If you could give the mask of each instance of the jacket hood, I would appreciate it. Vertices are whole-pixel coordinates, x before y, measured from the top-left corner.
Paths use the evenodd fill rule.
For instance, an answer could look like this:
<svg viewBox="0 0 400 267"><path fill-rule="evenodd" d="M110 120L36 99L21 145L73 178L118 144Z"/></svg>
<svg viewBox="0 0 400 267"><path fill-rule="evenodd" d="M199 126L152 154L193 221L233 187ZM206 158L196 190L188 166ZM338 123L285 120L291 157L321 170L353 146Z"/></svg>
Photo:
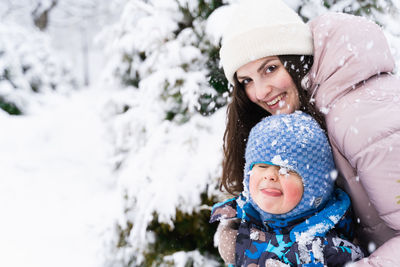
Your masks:
<svg viewBox="0 0 400 267"><path fill-rule="evenodd" d="M378 74L386 72L393 72L395 63L386 39L380 27L375 23L364 18L342 13L327 13L314 19L310 22L310 26L314 40L314 62L310 71L305 80L305 86L316 102L317 107L323 112L326 113L334 102L350 91L355 88L357 84Z"/></svg>

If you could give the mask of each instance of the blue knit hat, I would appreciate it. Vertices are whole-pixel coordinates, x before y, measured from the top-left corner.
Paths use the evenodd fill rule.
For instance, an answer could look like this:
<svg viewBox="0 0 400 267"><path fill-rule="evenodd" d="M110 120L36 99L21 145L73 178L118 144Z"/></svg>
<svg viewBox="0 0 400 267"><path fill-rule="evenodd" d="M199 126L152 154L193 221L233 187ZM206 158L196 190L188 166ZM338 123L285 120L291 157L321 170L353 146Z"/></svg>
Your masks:
<svg viewBox="0 0 400 267"><path fill-rule="evenodd" d="M326 136L324 132L316 121L309 115L300 111L296 111L296 113L275 115L264 118L261 122L254 126L250 133L246 147L245 160L244 195L259 213L263 221L294 219L306 216L316 211L320 210L331 197L333 193L335 173L336 173L330 146ZM280 166L296 172L302 177L304 190L302 198L298 205L290 211L284 214L271 214L264 211L254 202L249 193L249 183L250 171L255 163L265 163Z"/></svg>

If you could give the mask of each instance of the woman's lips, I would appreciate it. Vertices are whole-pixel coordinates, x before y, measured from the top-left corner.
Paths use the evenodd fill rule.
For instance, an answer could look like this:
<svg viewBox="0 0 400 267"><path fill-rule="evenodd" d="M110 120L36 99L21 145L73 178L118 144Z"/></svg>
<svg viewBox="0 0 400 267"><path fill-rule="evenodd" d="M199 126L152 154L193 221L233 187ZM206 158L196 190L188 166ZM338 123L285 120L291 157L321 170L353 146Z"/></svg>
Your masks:
<svg viewBox="0 0 400 267"><path fill-rule="evenodd" d="M276 109L280 107L280 101L285 98L285 93L283 93L279 95L271 100L265 103L267 104L269 108L274 109Z"/></svg>
<svg viewBox="0 0 400 267"><path fill-rule="evenodd" d="M282 195L282 192L281 191L277 189L273 189L265 188L266 189L261 189L261 192L266 195L274 197L278 197Z"/></svg>

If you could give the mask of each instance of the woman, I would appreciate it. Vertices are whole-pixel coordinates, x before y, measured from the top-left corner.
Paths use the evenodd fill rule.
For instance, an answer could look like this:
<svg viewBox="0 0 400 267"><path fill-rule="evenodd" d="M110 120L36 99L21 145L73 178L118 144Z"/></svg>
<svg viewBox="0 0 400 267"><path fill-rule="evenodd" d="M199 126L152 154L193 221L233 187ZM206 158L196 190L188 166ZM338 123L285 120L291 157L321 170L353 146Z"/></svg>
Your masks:
<svg viewBox="0 0 400 267"><path fill-rule="evenodd" d="M222 185L228 192L235 194L243 189L242 183L245 145L250 130L262 117L282 113L290 113L298 108L315 117L326 130L333 149L335 162L340 174L336 183L350 195L358 224L357 240L364 246L377 248L369 257L357 262L354 266L400 266L400 257L396 256L400 248L400 207L399 203L400 187L400 116L400 81L390 74L395 66L386 40L380 28L374 23L362 18L343 14L328 13L313 20L306 26L296 13L280 1L246 0L239 3L231 22L224 32L220 56L226 77L234 87L232 101L228 108L227 126L224 138L224 154Z"/></svg>

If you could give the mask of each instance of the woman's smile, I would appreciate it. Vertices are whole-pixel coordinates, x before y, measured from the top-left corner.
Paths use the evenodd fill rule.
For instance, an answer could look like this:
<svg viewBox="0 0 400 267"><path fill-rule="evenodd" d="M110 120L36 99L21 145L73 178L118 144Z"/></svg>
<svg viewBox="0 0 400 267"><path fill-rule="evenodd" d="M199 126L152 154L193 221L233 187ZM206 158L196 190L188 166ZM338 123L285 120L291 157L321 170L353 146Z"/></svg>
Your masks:
<svg viewBox="0 0 400 267"><path fill-rule="evenodd" d="M278 108L282 106L280 105L284 105L283 101L280 101L285 98L286 94L287 93L283 93L281 94L276 97L275 97L270 101L266 102L266 103L269 107L269 108L273 109L277 109ZM277 104L279 105L276 105Z"/></svg>

